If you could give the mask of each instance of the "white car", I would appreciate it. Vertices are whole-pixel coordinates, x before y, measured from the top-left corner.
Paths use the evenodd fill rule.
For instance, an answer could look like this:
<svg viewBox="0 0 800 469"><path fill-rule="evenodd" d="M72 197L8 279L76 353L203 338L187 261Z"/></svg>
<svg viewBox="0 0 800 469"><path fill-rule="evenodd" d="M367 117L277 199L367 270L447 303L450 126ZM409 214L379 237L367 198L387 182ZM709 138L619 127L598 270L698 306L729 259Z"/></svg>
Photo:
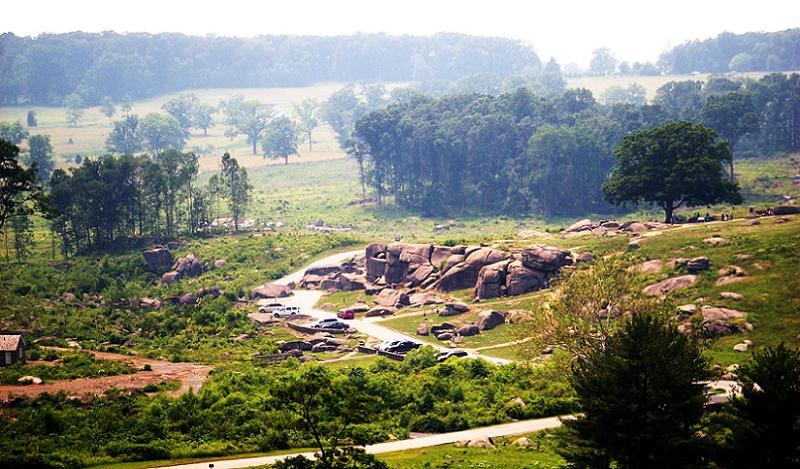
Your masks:
<svg viewBox="0 0 800 469"><path fill-rule="evenodd" d="M258 309L259 314L260 313L271 313L279 309L284 308L284 305L280 303L264 303L266 304L261 304Z"/></svg>
<svg viewBox="0 0 800 469"><path fill-rule="evenodd" d="M296 306L285 306L274 310L273 315L276 318L281 318L290 317L300 313L300 308Z"/></svg>

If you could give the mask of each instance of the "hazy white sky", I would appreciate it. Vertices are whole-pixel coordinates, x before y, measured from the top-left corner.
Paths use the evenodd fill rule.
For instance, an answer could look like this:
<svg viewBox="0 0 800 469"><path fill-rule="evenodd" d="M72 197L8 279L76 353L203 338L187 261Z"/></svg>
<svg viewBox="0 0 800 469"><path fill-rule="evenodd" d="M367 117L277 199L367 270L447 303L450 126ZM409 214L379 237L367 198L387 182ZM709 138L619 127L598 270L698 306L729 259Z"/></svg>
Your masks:
<svg viewBox="0 0 800 469"><path fill-rule="evenodd" d="M198 35L249 36L264 34L312 34L325 35L367 32L425 35L446 31L517 38L533 45L544 61L552 54L562 63L575 62L587 64L594 47L607 46L622 60L655 60L660 52L685 40L711 37L721 32L772 31L800 26L800 0L659 0L552 0L548 1L504 0L279 0L196 0L192 1L160 0L117 1L111 0L4 0L0 31L9 31L22 35L79 30L93 32L112 30L120 32L179 32Z"/></svg>

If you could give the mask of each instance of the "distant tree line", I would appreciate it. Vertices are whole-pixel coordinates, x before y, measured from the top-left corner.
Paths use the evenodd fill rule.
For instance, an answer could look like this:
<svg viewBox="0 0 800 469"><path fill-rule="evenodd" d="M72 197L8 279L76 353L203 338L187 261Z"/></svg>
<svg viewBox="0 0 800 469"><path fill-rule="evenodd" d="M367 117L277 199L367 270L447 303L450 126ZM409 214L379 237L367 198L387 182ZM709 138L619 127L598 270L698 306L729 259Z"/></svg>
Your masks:
<svg viewBox="0 0 800 469"><path fill-rule="evenodd" d="M63 255L91 248L109 246L118 239L140 236L173 236L180 233L194 234L208 227L213 217L220 215L219 202L227 201L237 229L239 220L245 212L252 189L248 181L246 169L239 167L235 160L225 153L222 159L222 175L215 175L206 186L197 185L198 159L195 154L169 149L154 156L108 155L97 158L86 158L79 167L67 171L60 169L54 171L49 181L46 201L43 205L43 213L51 222L51 230L60 239Z"/></svg>
<svg viewBox="0 0 800 469"><path fill-rule="evenodd" d="M713 73L733 71L739 72L758 71L794 71L800 69L800 27L783 31L765 33L761 32L750 32L742 34L735 34L728 32L721 33L716 37L700 41L694 40L675 47L661 55L658 62L659 68L668 73L676 73L709 72Z"/></svg>
<svg viewBox="0 0 800 469"><path fill-rule="evenodd" d="M0 105L31 104L61 105L69 94L75 93L87 105L99 104L106 95L117 102L127 96L136 99L187 89L286 86L301 86L323 81L362 82L453 80L480 73L492 73L504 78L527 69L536 71L541 68L540 60L532 48L515 40L446 33L425 37L365 34L331 37L309 36L261 36L253 38L197 37L174 34L131 34L74 32L65 34L44 34L34 38L5 33L0 38Z"/></svg>
<svg viewBox="0 0 800 469"><path fill-rule="evenodd" d="M672 121L701 122L717 132L736 152L800 151L800 75L772 74L757 80L732 80L720 77L704 82L669 82L659 89L653 104L643 104L641 100L603 105L597 103L589 90L573 89L543 97L522 88L500 95L462 94L435 98L417 95L365 115L356 122L352 141L347 148L359 164L363 181L371 187L379 204L390 198L400 206L429 215L478 212L517 215L534 212L550 215L574 215L611 210L601 190L617 160L612 153L626 134L656 127ZM729 166L733 177L733 159L726 149L717 160Z"/></svg>

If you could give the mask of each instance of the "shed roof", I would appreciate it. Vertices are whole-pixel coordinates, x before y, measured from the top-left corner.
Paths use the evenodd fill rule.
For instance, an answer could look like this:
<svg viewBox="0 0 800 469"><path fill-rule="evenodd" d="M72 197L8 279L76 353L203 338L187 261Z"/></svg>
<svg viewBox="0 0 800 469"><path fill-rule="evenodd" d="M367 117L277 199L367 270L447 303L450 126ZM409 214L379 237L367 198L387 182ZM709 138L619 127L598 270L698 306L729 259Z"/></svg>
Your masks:
<svg viewBox="0 0 800 469"><path fill-rule="evenodd" d="M14 335L0 335L0 351L16 351L19 347L22 342L22 336L18 334Z"/></svg>

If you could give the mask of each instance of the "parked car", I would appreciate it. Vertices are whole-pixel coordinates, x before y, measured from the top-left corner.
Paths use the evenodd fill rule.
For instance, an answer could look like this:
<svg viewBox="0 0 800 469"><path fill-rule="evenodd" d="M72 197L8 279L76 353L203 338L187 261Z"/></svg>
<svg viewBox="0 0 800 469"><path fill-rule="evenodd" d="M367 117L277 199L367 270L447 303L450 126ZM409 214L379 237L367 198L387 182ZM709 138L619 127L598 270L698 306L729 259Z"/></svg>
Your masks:
<svg viewBox="0 0 800 469"><path fill-rule="evenodd" d="M379 350L390 353L400 354L404 354L414 349L420 348L421 344L408 340L404 340L396 340L384 342L380 347L379 345Z"/></svg>
<svg viewBox="0 0 800 469"><path fill-rule="evenodd" d="M354 319L355 317L355 313L351 310L343 310L337 313L337 317L340 319Z"/></svg>
<svg viewBox="0 0 800 469"><path fill-rule="evenodd" d="M469 356L467 352L463 350L446 350L437 354L436 358L437 362L443 362L448 359L452 357L464 357Z"/></svg>
<svg viewBox="0 0 800 469"><path fill-rule="evenodd" d="M317 322L311 325L310 327L315 328L340 329L347 329L350 327L345 323L341 322L334 318L327 318L329 319L324 319Z"/></svg>
<svg viewBox="0 0 800 469"><path fill-rule="evenodd" d="M300 313L300 308L296 306L286 306L277 309L273 311L273 315L275 318L290 317Z"/></svg>
<svg viewBox="0 0 800 469"><path fill-rule="evenodd" d="M284 307L284 305L280 303L269 303L267 304L261 305L258 309L259 314L260 313L271 313L275 311Z"/></svg>

